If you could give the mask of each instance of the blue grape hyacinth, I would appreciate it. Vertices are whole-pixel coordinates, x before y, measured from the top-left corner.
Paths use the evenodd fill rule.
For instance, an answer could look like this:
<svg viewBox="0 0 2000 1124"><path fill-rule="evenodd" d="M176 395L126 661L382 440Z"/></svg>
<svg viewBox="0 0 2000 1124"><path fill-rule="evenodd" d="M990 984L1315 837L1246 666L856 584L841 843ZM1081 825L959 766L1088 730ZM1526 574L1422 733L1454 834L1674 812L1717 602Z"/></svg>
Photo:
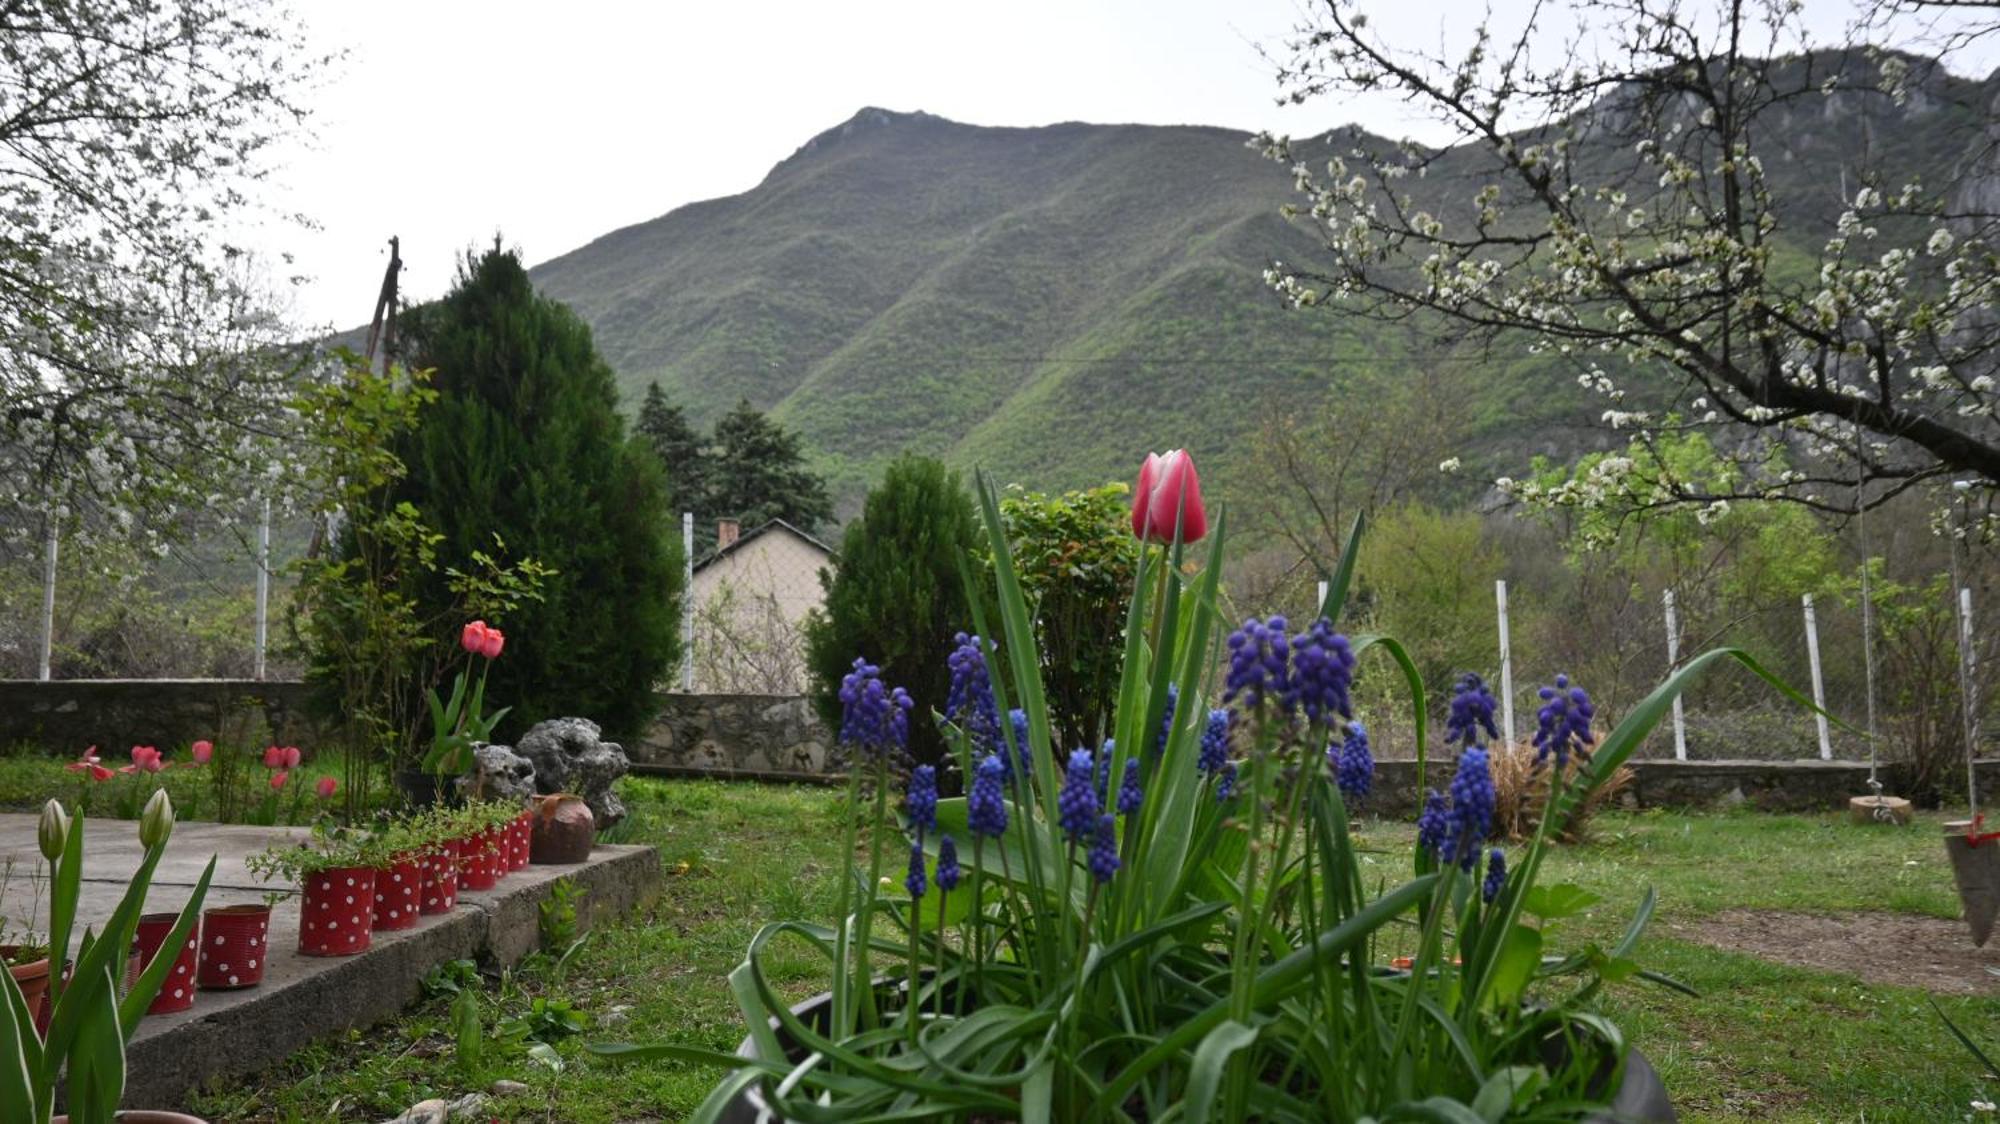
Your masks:
<svg viewBox="0 0 2000 1124"><path fill-rule="evenodd" d="M1350 691L1356 658L1347 637L1333 632L1330 621L1321 618L1289 641L1291 672L1285 709L1297 708L1309 721L1329 726L1351 716Z"/></svg>
<svg viewBox="0 0 2000 1124"><path fill-rule="evenodd" d="M956 846L952 835L946 834L941 837L939 848L939 856L935 871L935 882L941 892L948 892L956 888L961 878L961 870L958 860Z"/></svg>
<svg viewBox="0 0 2000 1124"><path fill-rule="evenodd" d="M1238 770L1235 762L1227 762L1220 771L1219 778L1216 790L1216 798L1218 802L1225 802L1231 799L1235 794L1238 777Z"/></svg>
<svg viewBox="0 0 2000 1124"><path fill-rule="evenodd" d="M1113 815L1105 814L1098 817L1093 840L1088 857L1089 870L1100 885L1109 881L1122 864L1118 856L1115 822Z"/></svg>
<svg viewBox="0 0 2000 1124"><path fill-rule="evenodd" d="M1166 688L1167 695L1161 725L1152 751L1156 757L1164 752L1172 730L1177 711L1179 696L1178 684L1169 683Z"/></svg>
<svg viewBox="0 0 2000 1124"><path fill-rule="evenodd" d="M1587 694L1580 686L1572 686L1566 675L1558 675L1553 685L1540 688L1538 693L1544 704L1538 712L1538 730L1533 743L1537 749L1535 765L1540 768L1549 756L1553 756L1559 772L1566 768L1571 751L1588 760L1588 747L1596 740L1591 730L1594 708Z"/></svg>
<svg viewBox="0 0 2000 1124"><path fill-rule="evenodd" d="M1288 702L1290 681L1289 640L1286 634L1287 622L1283 616L1274 615L1267 621L1250 618L1228 638L1229 666L1225 680L1224 703L1238 703L1244 710L1255 710L1268 700L1283 704Z"/></svg>
<svg viewBox="0 0 2000 1124"><path fill-rule="evenodd" d="M1020 708L1012 708L1009 713L1009 721L1012 731L1016 756L1012 761L1003 755L1002 765L1006 775L1011 775L1017 760L1023 776L1032 775L1029 735L1029 722L1025 711Z"/></svg>
<svg viewBox="0 0 2000 1124"><path fill-rule="evenodd" d="M1418 840L1420 847L1434 856L1441 855L1447 830L1447 811L1445 797L1435 789L1429 789L1418 822Z"/></svg>
<svg viewBox="0 0 2000 1124"><path fill-rule="evenodd" d="M1089 750L1077 749L1070 754L1064 781L1058 795L1059 824L1073 842L1079 841L1092 831L1102 807L1095 779L1095 761Z"/></svg>
<svg viewBox="0 0 2000 1124"><path fill-rule="evenodd" d="M1138 760L1127 760L1118 796L1116 808L1118 815L1129 816L1137 812L1141 806L1143 797L1140 778L1140 766Z"/></svg>
<svg viewBox="0 0 2000 1124"><path fill-rule="evenodd" d="M912 770L906 795L905 808L911 826L921 838L924 833L935 830L937 826L936 814L938 799L935 767L928 765L919 765Z"/></svg>
<svg viewBox="0 0 2000 1124"><path fill-rule="evenodd" d="M1479 732L1483 729L1489 738L1496 739L1501 735L1494 721L1497 701L1478 674L1466 673L1455 686L1445 726L1444 739L1447 744L1472 745L1477 742Z"/></svg>
<svg viewBox="0 0 2000 1124"><path fill-rule="evenodd" d="M1005 832L1008 821L1008 812L1002 791L1006 773L1002 756L998 753L988 754L981 762L969 790L967 801L969 829L976 835L998 837Z"/></svg>
<svg viewBox="0 0 2000 1124"><path fill-rule="evenodd" d="M947 661L950 672L950 682L945 711L946 717L960 725L977 751L991 750L1000 738L999 718L987 667L986 644L977 636L960 632L955 637L955 647Z"/></svg>
<svg viewBox="0 0 2000 1124"><path fill-rule="evenodd" d="M1457 771L1450 785L1450 803L1446 818L1443 861L1456 863L1469 872L1479 857L1481 845L1490 833L1496 800L1487 752L1474 746L1461 753Z"/></svg>
<svg viewBox="0 0 2000 1124"><path fill-rule="evenodd" d="M1211 709L1208 714L1201 740L1197 761L1197 769L1206 775L1220 771L1229 758L1230 711L1223 709Z"/></svg>
<svg viewBox="0 0 2000 1124"><path fill-rule="evenodd" d="M1504 887L1507 871L1504 853L1497 847L1490 850L1487 872L1482 885L1482 900L1489 905L1496 898Z"/></svg>
<svg viewBox="0 0 2000 1124"><path fill-rule="evenodd" d="M1374 763L1366 729L1360 721L1353 721L1348 724L1346 736L1337 750L1329 744L1328 755L1335 771L1336 785L1346 799L1357 802L1366 798L1371 792Z"/></svg>
<svg viewBox="0 0 2000 1124"><path fill-rule="evenodd" d="M913 841L911 845L908 873L905 882L905 887L913 900L922 898L927 889L924 860L925 856L921 845Z"/></svg>
<svg viewBox="0 0 2000 1124"><path fill-rule="evenodd" d="M841 743L862 751L880 753L892 749L900 750L907 745L908 715L914 702L903 688L888 689L880 678L880 668L857 657L849 674L843 678L838 696L842 704Z"/></svg>

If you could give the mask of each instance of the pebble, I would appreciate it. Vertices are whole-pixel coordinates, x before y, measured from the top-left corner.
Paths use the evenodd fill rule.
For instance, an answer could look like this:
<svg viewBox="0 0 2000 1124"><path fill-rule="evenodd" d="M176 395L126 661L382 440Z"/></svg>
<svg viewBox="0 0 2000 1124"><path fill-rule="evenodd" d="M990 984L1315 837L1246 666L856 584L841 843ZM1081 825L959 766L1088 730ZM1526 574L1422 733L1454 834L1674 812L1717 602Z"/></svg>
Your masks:
<svg viewBox="0 0 2000 1124"><path fill-rule="evenodd" d="M505 1079L496 1081L489 1089L489 1093L496 1097L511 1097L524 1095L530 1092L530 1087L522 1082Z"/></svg>
<svg viewBox="0 0 2000 1124"><path fill-rule="evenodd" d="M383 1124L447 1124L451 1121L474 1119L485 1110L488 1098L485 1094L471 1093L449 1101L439 1098L431 1098L413 1105L402 1114Z"/></svg>

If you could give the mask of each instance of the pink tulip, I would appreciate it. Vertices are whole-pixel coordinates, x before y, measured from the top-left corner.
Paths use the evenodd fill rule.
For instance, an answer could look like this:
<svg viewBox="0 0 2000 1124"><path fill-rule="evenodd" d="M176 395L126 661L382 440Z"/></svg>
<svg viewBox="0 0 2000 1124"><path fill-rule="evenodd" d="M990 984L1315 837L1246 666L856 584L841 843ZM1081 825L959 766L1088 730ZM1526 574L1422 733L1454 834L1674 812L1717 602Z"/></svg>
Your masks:
<svg viewBox="0 0 2000 1124"><path fill-rule="evenodd" d="M505 638L501 630L489 627L486 631L481 653L489 660L498 658L502 651Z"/></svg>
<svg viewBox="0 0 2000 1124"><path fill-rule="evenodd" d="M274 791L282 789L287 781L288 777L288 773L282 770L273 773L269 780L269 786Z"/></svg>
<svg viewBox="0 0 2000 1124"><path fill-rule="evenodd" d="M88 766L91 775L95 781L100 782L111 780L117 775L113 770L92 761Z"/></svg>
<svg viewBox="0 0 2000 1124"><path fill-rule="evenodd" d="M65 766L66 771L79 772L87 771L100 767L100 760L97 748L93 745L87 748L77 761Z"/></svg>
<svg viewBox="0 0 2000 1124"><path fill-rule="evenodd" d="M461 646L466 652L477 655L484 653L487 643L487 634L490 630L483 620L474 620L465 626L461 635Z"/></svg>
<svg viewBox="0 0 2000 1124"><path fill-rule="evenodd" d="M1205 511L1200 494L1198 477L1190 455L1179 449L1163 454L1149 454L1141 470L1135 491L1132 512L1132 528L1135 535L1146 542L1172 543L1178 517L1181 542L1192 543L1205 537L1207 530Z"/></svg>
<svg viewBox="0 0 2000 1124"><path fill-rule="evenodd" d="M285 761L284 750L277 746L273 745L266 748L262 756L262 764L268 769L277 770L285 767Z"/></svg>
<svg viewBox="0 0 2000 1124"><path fill-rule="evenodd" d="M159 772L164 766L159 751L153 746L133 746L130 752L132 765L123 768L119 771L128 773L140 771Z"/></svg>
<svg viewBox="0 0 2000 1124"><path fill-rule="evenodd" d="M301 751L296 747L285 747L282 751L282 766L286 769L297 768L301 761Z"/></svg>
<svg viewBox="0 0 2000 1124"><path fill-rule="evenodd" d="M316 785L316 792L321 799L330 799L338 789L338 781L333 776L325 776L320 778Z"/></svg>
<svg viewBox="0 0 2000 1124"><path fill-rule="evenodd" d="M206 740L198 740L191 745L191 755L194 762L198 764L206 764L211 760L213 752L213 746L211 742Z"/></svg>

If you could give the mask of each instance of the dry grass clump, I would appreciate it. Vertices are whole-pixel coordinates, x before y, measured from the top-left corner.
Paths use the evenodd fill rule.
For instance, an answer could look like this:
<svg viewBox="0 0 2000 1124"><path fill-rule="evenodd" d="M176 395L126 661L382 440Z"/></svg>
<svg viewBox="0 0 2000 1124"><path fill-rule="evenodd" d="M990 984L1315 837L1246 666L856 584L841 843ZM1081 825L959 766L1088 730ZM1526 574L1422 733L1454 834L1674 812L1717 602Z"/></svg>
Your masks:
<svg viewBox="0 0 2000 1124"><path fill-rule="evenodd" d="M1494 837L1513 842L1528 840L1535 834L1550 795L1550 771L1555 767L1550 761L1535 769L1536 752L1532 744L1516 743L1489 747L1489 765L1495 789ZM1630 769L1622 765L1606 782L1573 810L1566 823L1552 826L1551 835L1565 843L1579 842L1586 836L1590 820L1634 779ZM1565 781L1572 781L1584 763L1573 753L1565 769Z"/></svg>

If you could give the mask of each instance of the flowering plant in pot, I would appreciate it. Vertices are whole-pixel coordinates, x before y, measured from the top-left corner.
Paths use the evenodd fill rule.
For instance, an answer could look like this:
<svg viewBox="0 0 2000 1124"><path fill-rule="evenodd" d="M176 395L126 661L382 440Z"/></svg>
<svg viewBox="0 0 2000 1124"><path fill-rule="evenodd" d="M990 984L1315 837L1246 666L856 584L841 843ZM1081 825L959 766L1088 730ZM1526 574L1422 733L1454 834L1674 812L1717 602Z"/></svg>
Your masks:
<svg viewBox="0 0 2000 1124"><path fill-rule="evenodd" d="M458 889L463 890L490 890L508 871L509 833L521 810L517 803L497 800L475 800L451 811L449 819L458 842Z"/></svg>
<svg viewBox="0 0 2000 1124"><path fill-rule="evenodd" d="M308 841L272 847L246 859L246 866L262 880L297 885L301 897L299 953L316 956L346 956L366 951L372 943L376 871L391 857L381 835L345 828L331 828L323 820Z"/></svg>
<svg viewBox="0 0 2000 1124"><path fill-rule="evenodd" d="M17 863L13 856L8 856L0 866L0 907L7 907L7 912L0 915L0 962L4 962L26 998L31 1014L40 1017L51 971L50 950L45 934L37 927L46 880L42 863L38 861L28 875L29 901L27 909L16 914L8 903Z"/></svg>
<svg viewBox="0 0 2000 1124"><path fill-rule="evenodd" d="M38 1034L21 990L8 975L0 974L0 1119L36 1124L66 1119L81 1124L107 1124L119 1115L130 1123L139 1114L117 1112L126 1076L124 1048L172 967L172 957L155 957L121 998L117 982L125 977L128 954L147 891L173 828L173 808L163 790L150 798L138 825L144 855L116 908L100 929L84 929L77 947L73 979L53 978L50 987L52 1010L46 1036ZM52 864L49 947L67 949L74 934L82 876L84 819L72 820L53 799L44 808L38 830L40 852ZM166 944L178 948L192 931L214 871L212 856L176 921ZM65 1082L68 1117L52 1117L58 1081ZM189 1121L189 1117L160 1113L155 1119Z"/></svg>
<svg viewBox="0 0 2000 1124"><path fill-rule="evenodd" d="M484 696L491 665L504 649L505 634L481 620L472 620L461 631L460 644L466 654L464 666L456 673L449 699L441 699L435 688L425 692L433 726L431 746L422 761L422 771L439 777L461 773L470 765L472 747L489 740L492 731L511 709L505 706L490 714L485 713ZM471 681L475 661L479 661L476 685Z"/></svg>
<svg viewBox="0 0 2000 1124"><path fill-rule="evenodd" d="M1149 543L1130 601L1113 737L1098 747L1054 746L1025 604L991 488L979 489L993 556L1005 672L982 619L949 656L954 687L937 712L970 785L964 798L939 799L930 769L913 768L898 820L886 800L915 703L860 660L841 688L843 741L857 751L848 800L860 805L864 772L874 779L873 809L854 809L870 826L865 873L843 878L833 924L797 919L766 925L729 979L750 1035L735 1055L685 1043L594 1045L601 1056L702 1061L730 1070L693 1119L1362 1120L1586 1119L1614 1110L1628 1119L1672 1119L1647 1068L1592 1002L1606 984L1640 973L1630 958L1651 908L1650 894L1619 941L1552 954L1561 923L1589 902L1579 888L1537 884L1549 840L1539 835L1507 861L1485 848L1493 806L1479 713L1455 723L1448 793L1433 793L1407 878L1389 880L1364 860L1349 817L1373 785L1368 745L1349 704L1356 665L1372 659L1407 685L1422 775L1428 705L1412 660L1393 639L1338 634L1359 526L1315 621L1296 630L1282 618L1247 621L1227 638L1226 673L1214 669L1224 522L1218 517L1201 571L1184 579L1186 544L1209 530L1185 453L1150 461L1135 498L1134 530ZM1574 804L1631 754L1687 680L1718 659L1750 657L1722 649L1699 656L1640 703L1594 749L1587 695L1552 688L1543 719L1552 809ZM793 964L802 947L827 959L830 991L795 1009L772 980L773 955ZM1576 753L1591 759L1573 782L1559 761ZM892 845L902 892L883 887Z"/></svg>

